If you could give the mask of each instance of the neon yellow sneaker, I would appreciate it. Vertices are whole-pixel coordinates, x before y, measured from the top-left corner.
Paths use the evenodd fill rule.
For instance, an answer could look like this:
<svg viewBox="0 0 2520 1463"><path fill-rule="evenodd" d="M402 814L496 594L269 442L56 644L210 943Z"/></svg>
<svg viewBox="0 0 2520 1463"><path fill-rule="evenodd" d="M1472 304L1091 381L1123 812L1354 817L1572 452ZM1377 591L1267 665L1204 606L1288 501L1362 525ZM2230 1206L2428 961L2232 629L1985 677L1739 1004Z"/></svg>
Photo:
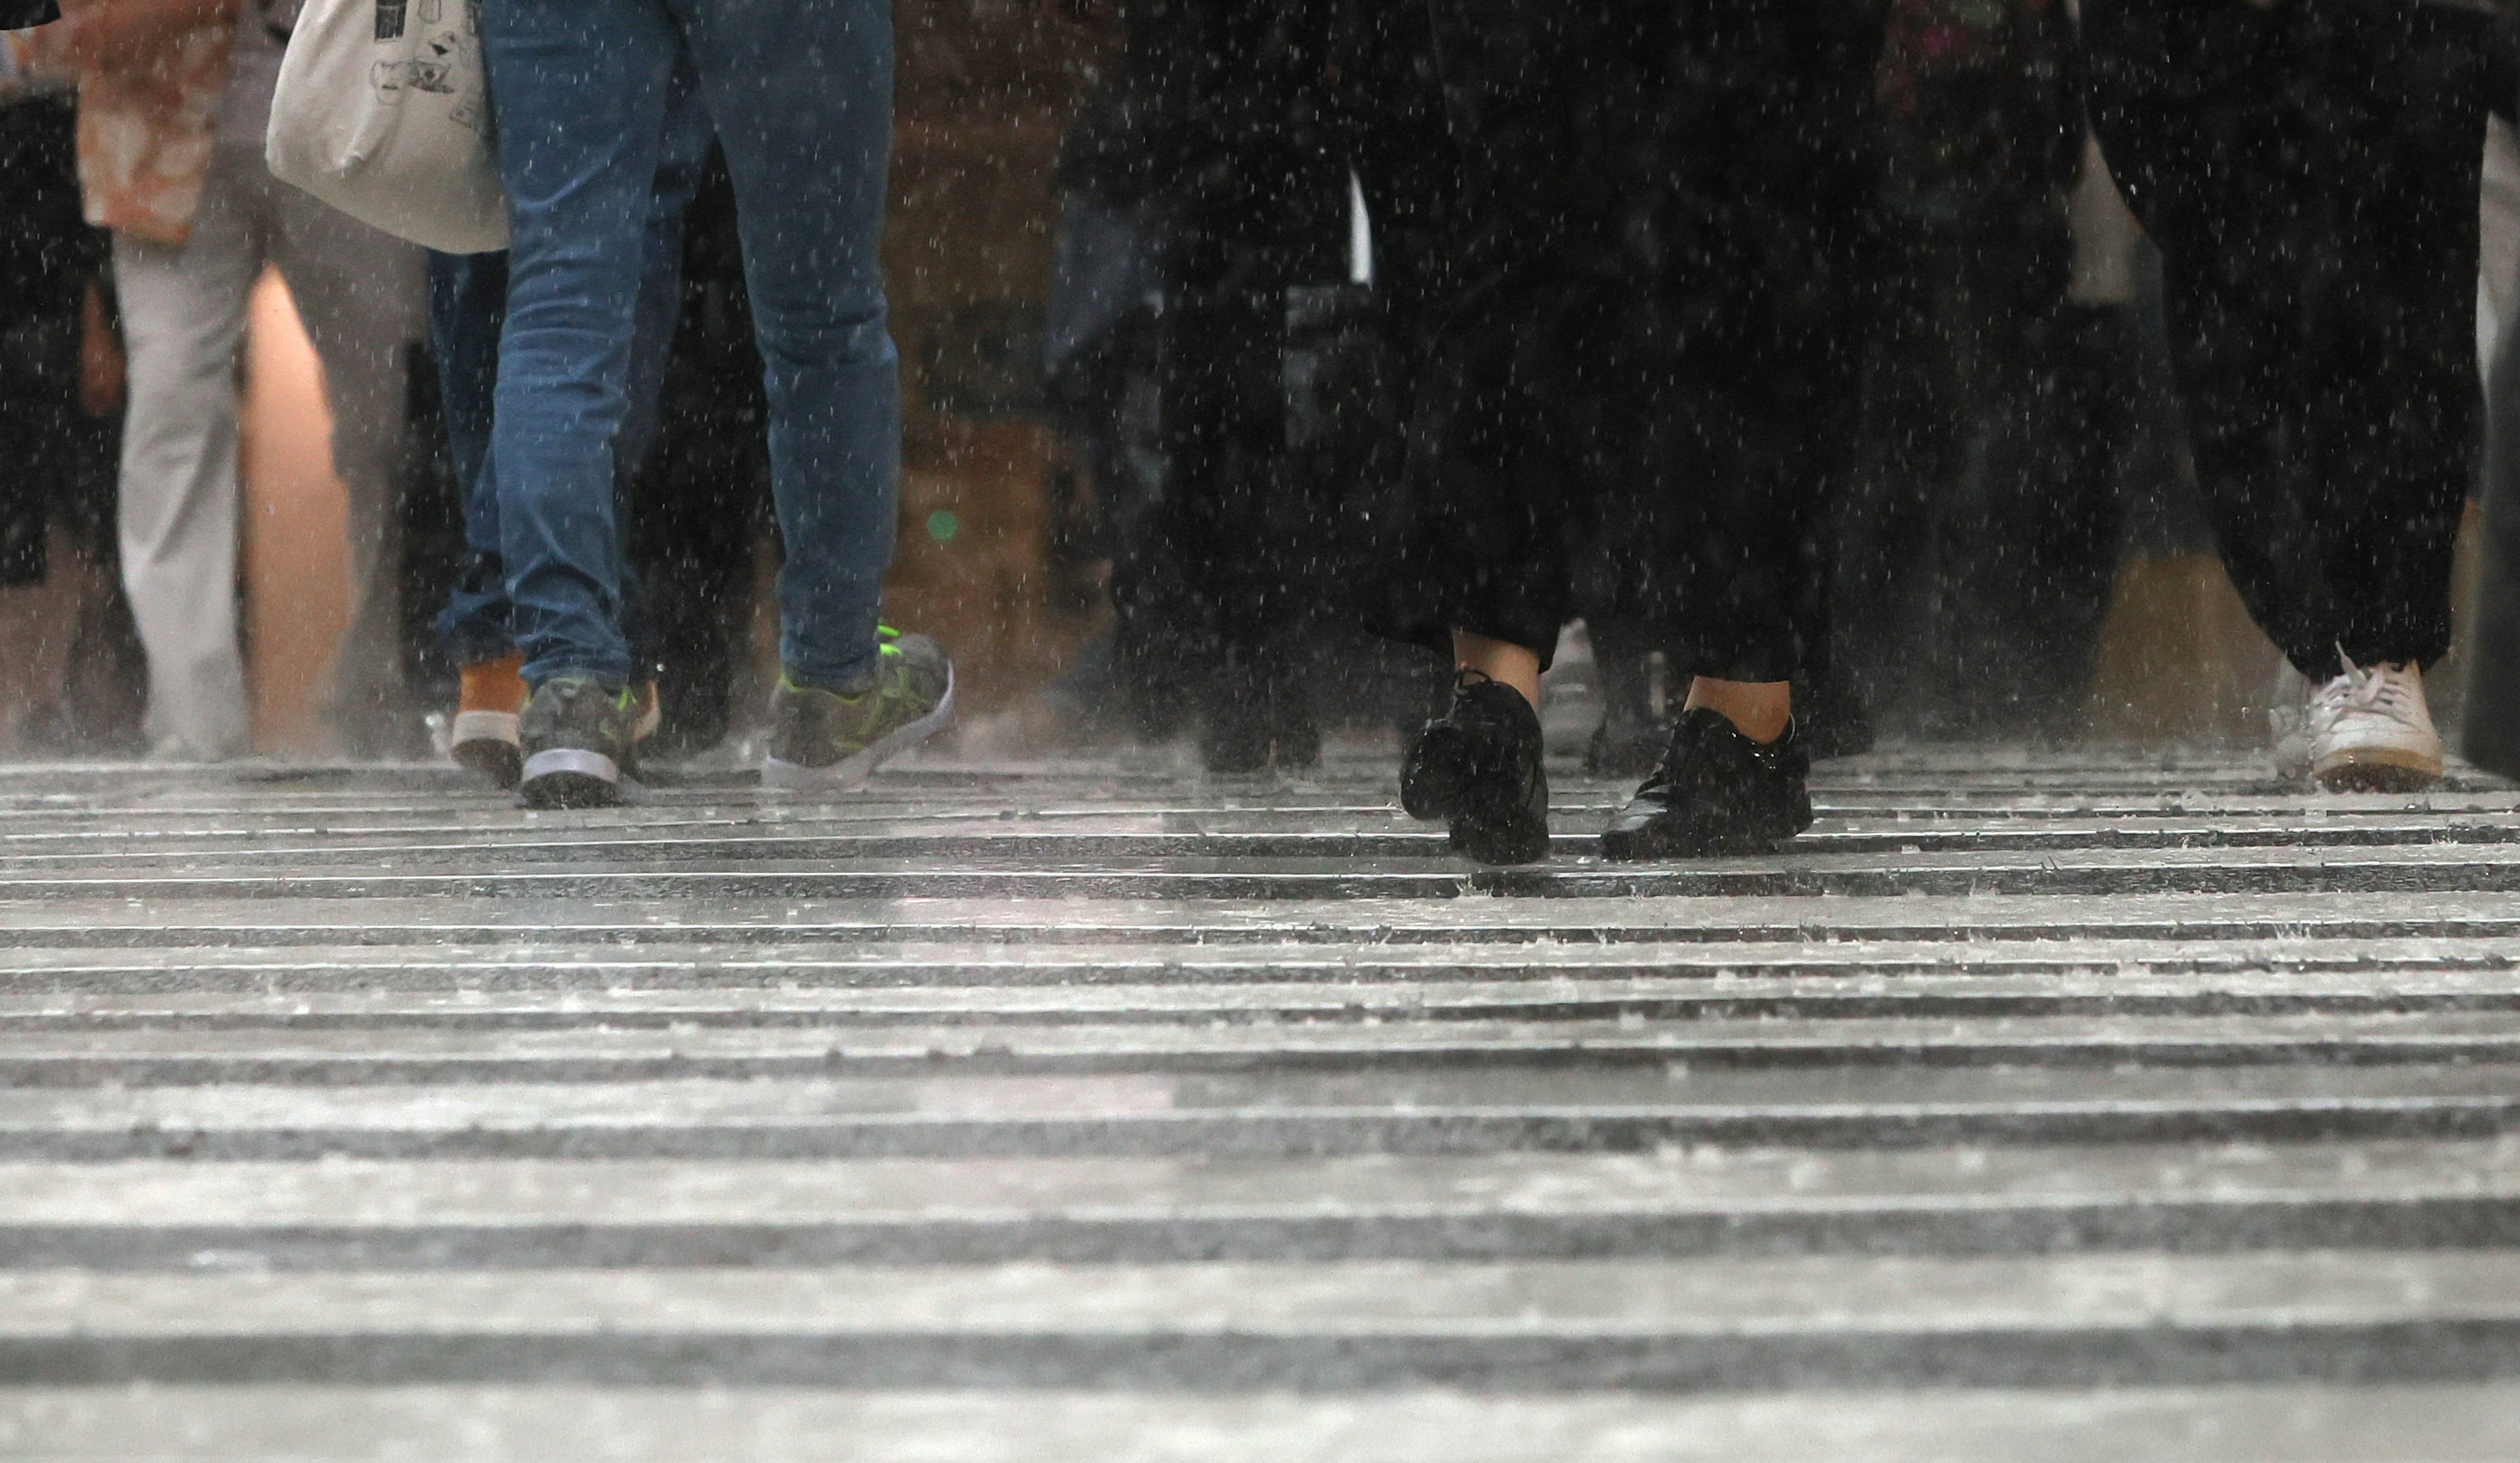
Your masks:
<svg viewBox="0 0 2520 1463"><path fill-rule="evenodd" d="M452 721L451 759L487 777L498 789L517 790L522 773L521 716L530 696L521 674L523 656L515 653L461 667L458 710ZM637 707L631 741L646 742L662 725L659 685L652 677L632 688Z"/></svg>
<svg viewBox="0 0 2520 1463"><path fill-rule="evenodd" d="M522 764L518 791L527 807L550 808L608 806L618 802L618 784L631 757L642 708L639 696L629 689L611 690L588 679L558 676L535 689L519 719Z"/></svg>
<svg viewBox="0 0 2520 1463"><path fill-rule="evenodd" d="M875 684L854 697L800 684L785 674L773 694L771 742L762 774L764 786L796 790L852 790L861 786L882 763L924 741L952 721L955 671L941 647L929 637L904 634L880 628L878 675Z"/></svg>

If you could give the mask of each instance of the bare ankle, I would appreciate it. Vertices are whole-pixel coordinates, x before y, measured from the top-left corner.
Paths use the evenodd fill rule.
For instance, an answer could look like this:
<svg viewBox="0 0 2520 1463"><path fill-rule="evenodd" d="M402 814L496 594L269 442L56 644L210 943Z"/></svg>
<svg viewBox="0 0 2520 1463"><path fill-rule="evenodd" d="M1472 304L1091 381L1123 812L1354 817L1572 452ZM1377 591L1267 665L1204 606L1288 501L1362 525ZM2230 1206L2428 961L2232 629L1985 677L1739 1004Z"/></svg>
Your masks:
<svg viewBox="0 0 2520 1463"><path fill-rule="evenodd" d="M1738 682L1700 676L1692 680L1684 709L1710 709L1726 716L1743 736L1756 743L1770 743L1784 735L1791 723L1790 682Z"/></svg>
<svg viewBox="0 0 2520 1463"><path fill-rule="evenodd" d="M1510 642L1458 630L1453 635L1457 671L1472 671L1498 683L1511 687L1537 710L1539 696L1540 665L1538 652Z"/></svg>

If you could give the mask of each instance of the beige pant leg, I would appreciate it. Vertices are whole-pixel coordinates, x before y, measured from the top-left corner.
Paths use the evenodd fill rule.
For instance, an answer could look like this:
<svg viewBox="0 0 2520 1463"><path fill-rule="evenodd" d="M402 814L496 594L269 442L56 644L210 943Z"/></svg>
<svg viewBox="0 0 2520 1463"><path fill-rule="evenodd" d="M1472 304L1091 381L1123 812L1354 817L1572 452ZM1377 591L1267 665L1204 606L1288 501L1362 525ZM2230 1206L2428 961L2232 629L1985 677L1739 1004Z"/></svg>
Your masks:
<svg viewBox="0 0 2520 1463"><path fill-rule="evenodd" d="M426 751L420 711L406 701L400 655L400 468L404 442L409 349L426 326L422 251L367 226L266 175L276 235L272 251L321 364L333 419L332 462L348 494L350 622L327 675L325 712L356 754L382 754Z"/></svg>
<svg viewBox="0 0 2520 1463"><path fill-rule="evenodd" d="M119 471L119 530L123 579L148 661L150 689L144 728L152 744L170 754L221 758L248 751L249 731L235 601L238 537L237 355L248 292L263 260L248 199L240 195L236 152L221 148L213 160L190 239L177 248L114 236L113 260L128 356L129 398Z"/></svg>

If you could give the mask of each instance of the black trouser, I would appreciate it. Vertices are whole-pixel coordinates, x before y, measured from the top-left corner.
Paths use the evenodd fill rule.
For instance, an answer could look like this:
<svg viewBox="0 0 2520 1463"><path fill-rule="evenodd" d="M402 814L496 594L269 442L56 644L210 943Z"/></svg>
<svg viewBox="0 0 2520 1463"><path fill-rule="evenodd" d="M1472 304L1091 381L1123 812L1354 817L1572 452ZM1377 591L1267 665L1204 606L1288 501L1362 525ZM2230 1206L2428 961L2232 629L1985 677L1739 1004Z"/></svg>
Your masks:
<svg viewBox="0 0 2520 1463"><path fill-rule="evenodd" d="M1413 629L1452 626L1549 653L1573 607L1570 583L1585 555L1618 544L1610 600L1656 629L1680 672L1755 681L1785 680L1802 662L1821 585L1815 528L1848 443L1862 349L1860 271L1869 185L1862 132L1880 31L1879 7L1857 0L1430 0L1447 113L1464 174L1447 282L1413 434L1413 483L1426 596Z"/></svg>
<svg viewBox="0 0 2520 1463"><path fill-rule="evenodd" d="M2297 666L2317 680L2336 673L2338 651L2360 663L2434 661L2448 650L2451 555L2477 444L2479 396L2474 360L2477 224L2490 22L2440 6L2362 0L2298 0L2264 11L2241 0L2085 0L2093 121L2117 178L2165 255L2167 315L2199 475L2226 565L2251 614Z"/></svg>
<svg viewBox="0 0 2520 1463"><path fill-rule="evenodd" d="M77 472L75 460L95 432L76 407L80 351L80 319L75 313L57 313L25 320L0 322L0 588L43 583L49 571L48 532L62 480Z"/></svg>
<svg viewBox="0 0 2520 1463"><path fill-rule="evenodd" d="M7 212L0 216L0 587L39 583L47 576L47 532L63 502L94 482L105 428L82 410L79 402L85 297L90 282L103 279L103 234L82 222L73 157L74 115L67 103L40 99L0 104L0 191Z"/></svg>

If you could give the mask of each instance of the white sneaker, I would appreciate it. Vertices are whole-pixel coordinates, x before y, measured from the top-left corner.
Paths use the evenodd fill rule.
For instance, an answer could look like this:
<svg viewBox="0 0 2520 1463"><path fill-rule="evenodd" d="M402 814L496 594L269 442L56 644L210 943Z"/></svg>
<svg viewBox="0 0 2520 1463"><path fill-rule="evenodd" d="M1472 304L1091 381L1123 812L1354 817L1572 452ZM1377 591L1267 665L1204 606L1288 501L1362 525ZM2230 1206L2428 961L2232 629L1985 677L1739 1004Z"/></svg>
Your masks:
<svg viewBox="0 0 2520 1463"><path fill-rule="evenodd" d="M2321 787L2334 791L2414 791L2430 785L2443 774L2443 745L2426 706L2419 668L2413 664L2358 666L2348 659L2345 672L2322 686L2308 706L2306 720L2311 773Z"/></svg>

